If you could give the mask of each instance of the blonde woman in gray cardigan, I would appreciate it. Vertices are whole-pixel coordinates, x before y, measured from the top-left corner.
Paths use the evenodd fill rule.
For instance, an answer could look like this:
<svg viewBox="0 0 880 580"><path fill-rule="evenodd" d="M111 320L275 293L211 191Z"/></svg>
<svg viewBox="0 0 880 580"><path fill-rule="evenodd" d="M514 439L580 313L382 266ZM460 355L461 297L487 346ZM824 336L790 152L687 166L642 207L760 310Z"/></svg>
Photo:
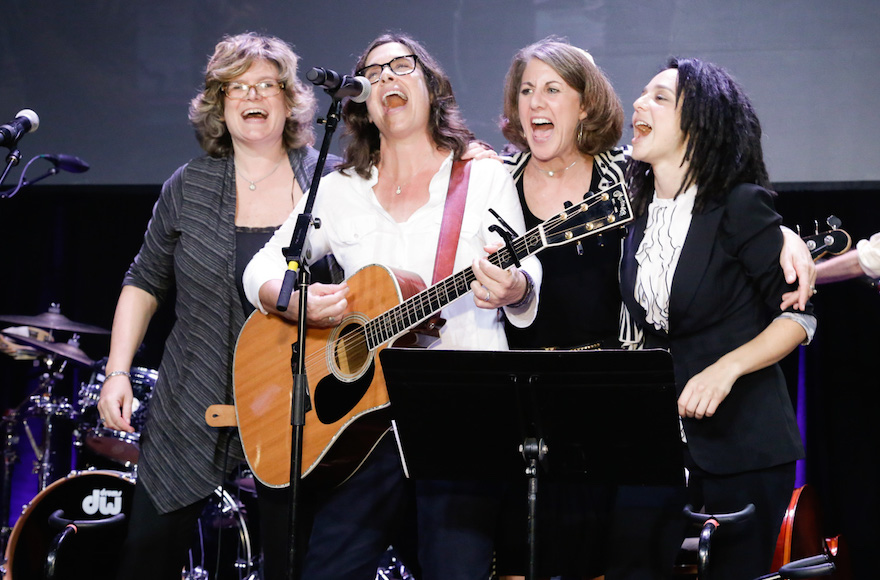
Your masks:
<svg viewBox="0 0 880 580"><path fill-rule="evenodd" d="M105 381L98 407L106 428L131 432L132 390L127 373L152 317L173 289L177 293L173 307L177 318L168 337L142 437L137 482L126 545L121 556L120 578L179 579L195 524L207 499L244 457L236 434L206 426L204 416L207 405L232 402L232 362L236 338L251 308L241 297L240 281L242 268L285 219L309 187L318 154L309 147L313 141L312 123L315 101L311 88L297 81L297 57L286 43L276 38L249 33L222 39L207 65L204 89L191 101L190 118L206 155L181 166L164 185L140 250L125 277L115 315ZM267 579L283 573L286 557L286 510L276 505L284 500L264 488L259 489ZM271 532L273 514L279 531Z"/></svg>

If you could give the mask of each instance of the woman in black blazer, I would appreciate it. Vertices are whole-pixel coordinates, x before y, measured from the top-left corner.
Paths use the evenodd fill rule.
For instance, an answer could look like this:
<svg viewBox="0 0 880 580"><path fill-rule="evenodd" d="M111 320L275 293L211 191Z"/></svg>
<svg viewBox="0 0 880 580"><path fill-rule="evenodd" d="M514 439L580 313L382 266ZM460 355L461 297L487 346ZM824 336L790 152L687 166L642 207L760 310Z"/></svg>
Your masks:
<svg viewBox="0 0 880 580"><path fill-rule="evenodd" d="M795 288L785 282L778 258L783 242L780 216L775 212L761 146L761 127L748 98L725 70L695 59L670 59L667 68L654 77L634 104L632 162L627 175L637 219L630 229L621 264L621 289L626 308L643 332L645 348L663 347L672 351L686 451L689 503L710 513L733 512L755 503L757 516L745 526L721 526L712 542L711 562L713 578L752 579L768 571L780 525L794 485L796 460L803 456L803 447L782 372L776 363L811 336L815 324L810 305L779 310L783 294Z"/></svg>

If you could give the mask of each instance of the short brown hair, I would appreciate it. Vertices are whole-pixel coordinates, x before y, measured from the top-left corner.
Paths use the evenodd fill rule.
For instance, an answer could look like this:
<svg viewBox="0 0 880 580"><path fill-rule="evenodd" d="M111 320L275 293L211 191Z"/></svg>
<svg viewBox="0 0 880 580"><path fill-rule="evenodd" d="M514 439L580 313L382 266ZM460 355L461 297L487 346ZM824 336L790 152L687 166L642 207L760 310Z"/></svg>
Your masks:
<svg viewBox="0 0 880 580"><path fill-rule="evenodd" d="M555 37L548 37L522 49L515 55L505 80L503 116L501 123L501 130L506 139L525 152L529 149L518 111L518 101L523 72L529 61L535 58L540 60L555 70L565 82L580 94L581 105L586 113L586 117L578 123L577 146L581 153L594 155L614 147L621 138L624 119L623 107L610 82L585 51Z"/></svg>

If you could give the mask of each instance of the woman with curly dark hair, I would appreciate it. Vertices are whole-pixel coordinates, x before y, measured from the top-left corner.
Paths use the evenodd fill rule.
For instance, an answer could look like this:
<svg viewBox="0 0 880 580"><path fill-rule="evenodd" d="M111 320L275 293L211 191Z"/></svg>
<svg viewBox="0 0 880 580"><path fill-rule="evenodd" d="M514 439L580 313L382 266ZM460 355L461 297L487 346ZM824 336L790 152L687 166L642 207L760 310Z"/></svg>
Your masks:
<svg viewBox="0 0 880 580"><path fill-rule="evenodd" d="M206 67L204 88L191 102L190 119L206 155L184 165L164 184L141 248L124 279L112 327L111 347L98 409L107 428L131 433L132 393L129 368L155 311L173 294L176 320L167 340L140 445L137 482L126 543L121 558L120 578L179 579L197 520L207 500L244 457L237 434L205 425L205 408L215 403L232 403L232 362L236 337L253 307L244 299L240 281L244 266L289 214L310 185L318 154L310 148L315 100L311 89L296 78L298 56L281 39L250 33L222 38ZM274 506L285 499L260 487L262 543L266 557L264 578L283 578L286 562L286 510Z"/></svg>
<svg viewBox="0 0 880 580"><path fill-rule="evenodd" d="M785 283L778 258L783 239L763 158L760 123L745 92L723 68L700 60L674 58L650 81L634 104L632 164L626 174L637 217L626 239L621 267L621 291L625 305L644 334L644 347L668 349L672 353L687 467L689 503L708 513L734 512L754 503L755 517L740 526L721 526L711 542L712 578L753 578L768 572L780 526L795 483L795 462L804 454L788 391L778 361L811 337L816 324L810 308L780 310L779 296L794 287Z"/></svg>

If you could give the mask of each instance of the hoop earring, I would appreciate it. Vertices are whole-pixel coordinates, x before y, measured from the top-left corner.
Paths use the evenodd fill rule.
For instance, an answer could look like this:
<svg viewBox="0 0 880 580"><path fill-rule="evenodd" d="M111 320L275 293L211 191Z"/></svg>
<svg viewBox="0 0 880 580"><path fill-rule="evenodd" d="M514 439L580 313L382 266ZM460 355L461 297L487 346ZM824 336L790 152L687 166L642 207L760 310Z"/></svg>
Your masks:
<svg viewBox="0 0 880 580"><path fill-rule="evenodd" d="M584 139L583 134L583 125L582 121L579 121L578 126L577 136L577 140L579 145L582 145Z"/></svg>

